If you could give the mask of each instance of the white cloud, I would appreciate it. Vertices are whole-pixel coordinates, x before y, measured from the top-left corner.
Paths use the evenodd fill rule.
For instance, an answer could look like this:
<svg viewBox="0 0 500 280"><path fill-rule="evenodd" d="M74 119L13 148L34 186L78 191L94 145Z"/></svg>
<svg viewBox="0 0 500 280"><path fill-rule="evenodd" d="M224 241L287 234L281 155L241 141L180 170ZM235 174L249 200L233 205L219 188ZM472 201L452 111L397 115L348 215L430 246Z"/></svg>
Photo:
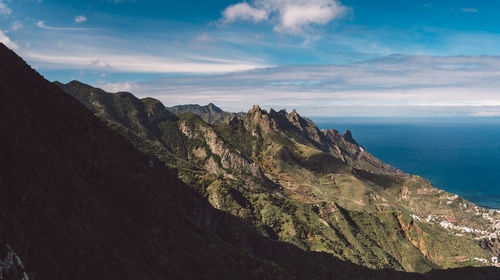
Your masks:
<svg viewBox="0 0 500 280"><path fill-rule="evenodd" d="M491 108L494 110L486 111L481 111L473 112L470 114L471 116L482 117L496 117L500 116L500 109L498 108Z"/></svg>
<svg viewBox="0 0 500 280"><path fill-rule="evenodd" d="M394 55L374 60L344 65L289 66L253 70L219 76L175 77L155 80L138 84L134 92L142 96L152 96L160 99L167 104L206 103L213 102L231 111L244 111L257 103L266 108L296 108L305 115L314 116L432 116L441 115L452 116L456 115L469 116L494 116L500 112L500 95L497 90L500 86L500 56L467 56L443 57Z"/></svg>
<svg viewBox="0 0 500 280"><path fill-rule="evenodd" d="M15 42L11 41L9 37L3 32L0 29L0 42L7 46L9 48L14 49L18 49L19 47Z"/></svg>
<svg viewBox="0 0 500 280"><path fill-rule="evenodd" d="M212 58L208 57L193 57L192 59L178 60L174 60L163 57L143 55L123 55L109 54L101 52L94 54L86 54L76 51L73 53L66 53L45 51L47 52L25 52L23 56L33 62L42 67L54 69L83 69L106 70L111 72L155 73L202 73L206 74L211 73L227 73L252 69L266 67L265 65L244 61Z"/></svg>
<svg viewBox="0 0 500 280"><path fill-rule="evenodd" d="M111 67L107 61L103 59L95 59L90 62L90 66L93 68L102 68L106 69L107 68L111 68Z"/></svg>
<svg viewBox="0 0 500 280"><path fill-rule="evenodd" d="M126 92L130 92L137 88L138 87L136 83L127 81L128 82L107 83L109 82L99 81L97 85L96 86L108 92L121 92L125 91Z"/></svg>
<svg viewBox="0 0 500 280"><path fill-rule="evenodd" d="M83 15L78 15L80 16L75 16L74 21L74 23L82 23L87 21L87 18Z"/></svg>
<svg viewBox="0 0 500 280"><path fill-rule="evenodd" d="M44 21L38 21L36 24L38 27L46 29L50 29L49 27L45 25Z"/></svg>
<svg viewBox="0 0 500 280"><path fill-rule="evenodd" d="M228 6L222 13L225 21L229 22L233 22L237 20L251 20L257 22L267 19L267 11L251 7L248 3L244 2Z"/></svg>
<svg viewBox="0 0 500 280"><path fill-rule="evenodd" d="M336 0L255 0L250 3L244 2L229 6L222 13L224 22L233 22L237 20L250 20L256 22L262 21L268 19L275 23L274 31L289 33L301 33L307 28L313 25L324 25L333 20L342 17L348 9Z"/></svg>
<svg viewBox="0 0 500 280"><path fill-rule="evenodd" d="M10 30L9 28L9 32L11 31L15 31L19 30L23 28L23 23L20 21L14 21L11 25Z"/></svg>
<svg viewBox="0 0 500 280"><path fill-rule="evenodd" d="M81 30L79 31L89 30L93 30L89 28L85 28L67 27L59 27L47 26L44 21L39 20L36 24L37 27L44 29L50 30L69 31L76 31Z"/></svg>
<svg viewBox="0 0 500 280"><path fill-rule="evenodd" d="M12 11L5 3L4 4L2 0L0 0L0 14L7 15L11 14L12 12Z"/></svg>

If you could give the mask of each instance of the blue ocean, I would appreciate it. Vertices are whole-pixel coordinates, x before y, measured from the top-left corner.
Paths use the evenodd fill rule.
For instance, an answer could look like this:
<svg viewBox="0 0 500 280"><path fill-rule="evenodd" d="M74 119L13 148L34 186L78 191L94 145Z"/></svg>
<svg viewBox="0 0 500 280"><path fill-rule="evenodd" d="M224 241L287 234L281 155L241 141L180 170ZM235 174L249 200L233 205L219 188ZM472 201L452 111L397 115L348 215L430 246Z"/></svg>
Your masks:
<svg viewBox="0 0 500 280"><path fill-rule="evenodd" d="M317 117L313 119L321 129L333 128L343 133L346 129L350 129L356 141L368 151L383 161L407 173L419 175L429 180L436 187L459 195L472 202L485 207L500 209L500 118L433 118L411 119L377 118L323 118Z"/></svg>

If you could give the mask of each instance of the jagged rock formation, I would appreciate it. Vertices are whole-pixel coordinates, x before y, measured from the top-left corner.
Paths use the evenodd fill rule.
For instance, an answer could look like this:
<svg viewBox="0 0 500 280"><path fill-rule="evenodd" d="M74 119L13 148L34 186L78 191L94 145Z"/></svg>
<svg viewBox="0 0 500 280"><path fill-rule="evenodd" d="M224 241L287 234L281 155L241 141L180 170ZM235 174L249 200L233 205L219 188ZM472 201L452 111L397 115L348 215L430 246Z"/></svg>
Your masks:
<svg viewBox="0 0 500 280"><path fill-rule="evenodd" d="M203 106L196 104L179 105L167 108L169 111L178 116L188 112L195 114L202 118L206 122L212 124L219 124L230 120L236 117L241 117L244 113L238 113L226 112L221 109L212 103Z"/></svg>
<svg viewBox="0 0 500 280"><path fill-rule="evenodd" d="M333 129L320 131L318 127L310 120L302 117L294 109L289 115L284 109L277 112L271 109L269 113L262 109L258 106L254 106L243 119L249 120L247 127L251 127L253 124L257 124L259 128L268 133L272 130L275 132L283 132L292 137L299 138L301 142L308 144L312 144L318 149L326 153L329 153L340 159L352 167L374 173L381 174L403 174L403 172L392 167L382 162L367 152L353 139L352 134L348 130L343 136Z"/></svg>

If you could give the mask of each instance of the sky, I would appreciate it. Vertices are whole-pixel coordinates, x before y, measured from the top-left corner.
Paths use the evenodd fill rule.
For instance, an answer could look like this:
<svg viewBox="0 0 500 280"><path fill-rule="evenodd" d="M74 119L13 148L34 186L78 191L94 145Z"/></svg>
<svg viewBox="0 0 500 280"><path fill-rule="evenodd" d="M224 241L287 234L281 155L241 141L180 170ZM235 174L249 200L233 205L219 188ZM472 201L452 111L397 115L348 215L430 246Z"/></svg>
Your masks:
<svg viewBox="0 0 500 280"><path fill-rule="evenodd" d="M78 80L112 92L129 91L140 97L152 96L159 99L167 106L192 103L205 104L212 102L227 111L247 111L254 103L266 108L297 110L304 115L329 117L370 116L398 117L445 116L500 117L500 35L500 0L455 1L449 0L224 0L163 1L159 0L0 0L0 41L15 51L49 80L65 82Z"/></svg>

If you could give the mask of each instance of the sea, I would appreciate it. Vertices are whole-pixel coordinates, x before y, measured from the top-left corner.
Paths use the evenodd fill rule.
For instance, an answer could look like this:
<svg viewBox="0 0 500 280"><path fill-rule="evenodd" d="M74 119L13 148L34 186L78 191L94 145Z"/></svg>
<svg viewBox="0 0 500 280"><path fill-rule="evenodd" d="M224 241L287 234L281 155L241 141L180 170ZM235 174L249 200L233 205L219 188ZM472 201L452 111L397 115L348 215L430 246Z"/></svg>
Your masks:
<svg viewBox="0 0 500 280"><path fill-rule="evenodd" d="M433 118L337 118L311 117L321 129L333 128L342 133L347 129L351 131L355 140L369 152L383 161L409 174L419 175L427 179L436 187L451 193L457 194L478 205L489 208L500 209L500 118L496 117L484 118L475 117Z"/></svg>

